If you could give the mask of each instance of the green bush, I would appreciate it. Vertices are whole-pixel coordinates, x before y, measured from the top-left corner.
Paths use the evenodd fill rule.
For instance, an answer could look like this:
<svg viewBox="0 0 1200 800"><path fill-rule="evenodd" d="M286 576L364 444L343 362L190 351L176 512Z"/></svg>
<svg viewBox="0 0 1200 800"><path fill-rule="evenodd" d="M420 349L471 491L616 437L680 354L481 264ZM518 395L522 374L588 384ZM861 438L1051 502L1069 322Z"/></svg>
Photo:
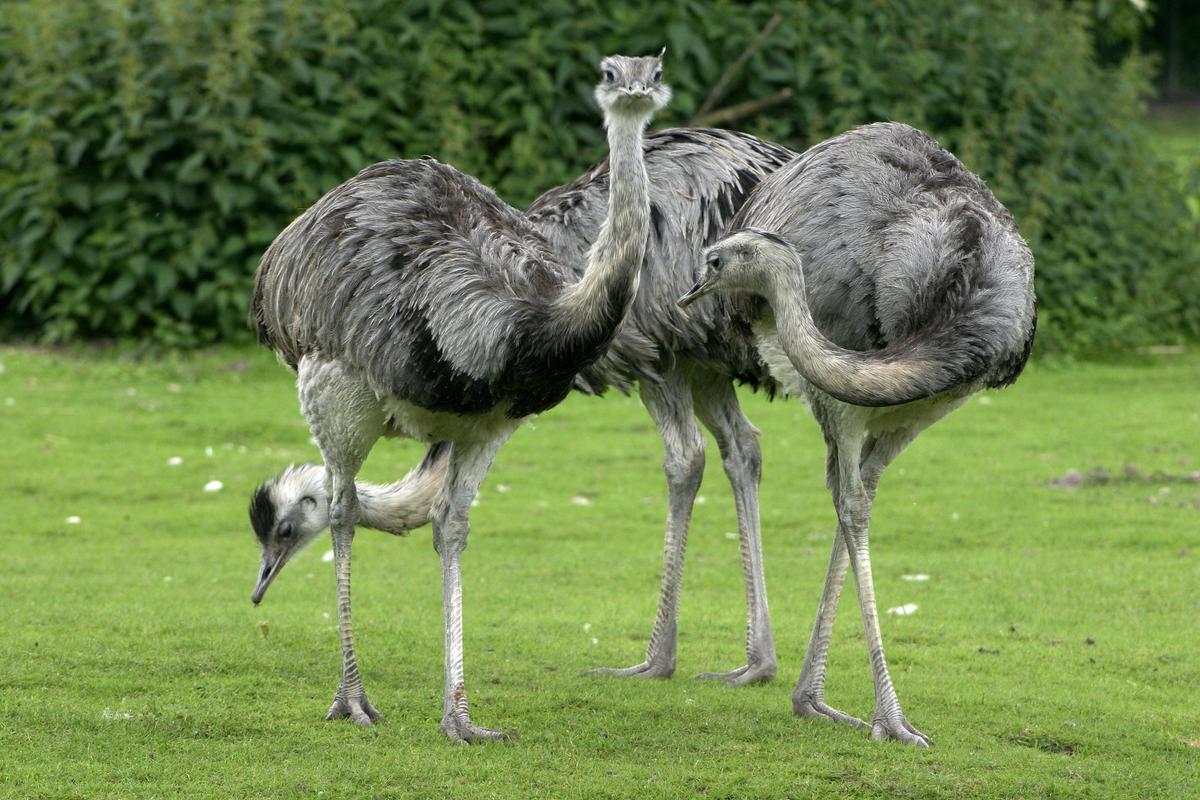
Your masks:
<svg viewBox="0 0 1200 800"><path fill-rule="evenodd" d="M1095 65L1090 24L1094 16L1069 3L938 0L794 4L693 0L651 4L636 2L369 0L37 0L4 3L0 35L0 334L56 341L80 337L141 337L182 345L244 335L244 307L257 258L277 231L319 195L370 162L395 157L435 156L483 179L517 206L575 175L604 152L599 120L590 98L595 62L606 52L651 52L668 44L667 72L677 99L657 124L686 124L722 73L779 7L786 19L730 85L721 106L792 89L794 97L729 124L801 148L860 122L896 118L929 130L985 178L1016 215L1038 258L1044 346L1079 350L1175 339L1200 332L1200 283L1196 267L1196 221L1136 125L1149 70L1136 53L1110 68Z"/></svg>

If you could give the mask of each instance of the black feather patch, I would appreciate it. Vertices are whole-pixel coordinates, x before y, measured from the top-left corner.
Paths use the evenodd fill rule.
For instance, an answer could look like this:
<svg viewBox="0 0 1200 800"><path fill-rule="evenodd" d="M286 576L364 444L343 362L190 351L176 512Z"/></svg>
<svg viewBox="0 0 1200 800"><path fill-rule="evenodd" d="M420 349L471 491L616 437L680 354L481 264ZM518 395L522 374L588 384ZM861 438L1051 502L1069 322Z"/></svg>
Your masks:
<svg viewBox="0 0 1200 800"><path fill-rule="evenodd" d="M249 515L253 530L260 542L265 545L267 543L269 534L275 524L276 514L276 509L270 495L268 483L258 487L252 496L249 508Z"/></svg>
<svg viewBox="0 0 1200 800"><path fill-rule="evenodd" d="M417 471L424 471L429 469L438 462L449 455L452 446L451 442L445 441L432 443L418 466Z"/></svg>

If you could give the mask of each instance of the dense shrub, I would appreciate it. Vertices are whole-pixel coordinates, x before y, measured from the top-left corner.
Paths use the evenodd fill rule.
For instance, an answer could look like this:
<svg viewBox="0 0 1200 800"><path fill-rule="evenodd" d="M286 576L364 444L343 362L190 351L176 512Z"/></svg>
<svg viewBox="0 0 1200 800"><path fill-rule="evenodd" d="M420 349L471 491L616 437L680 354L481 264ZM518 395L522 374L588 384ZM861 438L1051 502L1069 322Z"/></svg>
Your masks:
<svg viewBox="0 0 1200 800"><path fill-rule="evenodd" d="M259 253L298 211L365 164L386 158L433 155L481 178L518 206L603 154L601 131L590 98L595 63L604 52L650 52L668 44L667 70L677 98L658 124L685 124L720 76L778 7L786 18L731 85L721 106L792 89L793 98L729 124L801 148L859 122L895 118L929 130L985 178L1016 215L1037 253L1045 346L1080 349L1176 338L1200 330L1200 288L1194 263L1196 224L1135 125L1147 68L1135 54L1105 69L1094 64L1088 14L1068 3L938 0L784 4L704 0L644 2L368 0L38 0L4 3L0 35L0 333L47 339L144 336L179 345L241 335L249 284Z"/></svg>

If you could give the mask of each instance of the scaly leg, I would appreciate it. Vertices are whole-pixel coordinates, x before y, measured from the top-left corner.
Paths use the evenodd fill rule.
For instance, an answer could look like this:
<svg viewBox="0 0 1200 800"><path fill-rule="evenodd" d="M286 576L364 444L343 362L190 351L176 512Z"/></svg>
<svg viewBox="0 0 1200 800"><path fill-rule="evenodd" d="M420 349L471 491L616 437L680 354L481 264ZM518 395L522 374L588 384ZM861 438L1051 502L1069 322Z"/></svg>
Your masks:
<svg viewBox="0 0 1200 800"><path fill-rule="evenodd" d="M363 687L354 651L350 599L351 545L359 509L354 479L359 469L382 430L383 419L373 393L336 364L306 359L300 365L298 382L302 409L319 444L325 464L325 482L330 504L329 515L334 550L339 634L342 656L341 678L334 700L326 716L330 720L348 717L357 724L368 727L382 718L369 701Z"/></svg>
<svg viewBox="0 0 1200 800"><path fill-rule="evenodd" d="M924 747L931 743L929 739L909 723L904 715L887 668L878 617L869 554L868 529L872 500L863 483L859 463L846 455L860 451L861 437L845 436L838 440L840 485L839 534L845 543L855 578L875 687L876 705L871 727L871 738L876 739L895 739L905 743Z"/></svg>
<svg viewBox="0 0 1200 800"><path fill-rule="evenodd" d="M738 521L740 550L747 603L746 665L732 671L701 673L697 678L722 680L733 686L772 680L776 673L777 663L767 601L759 513L759 487L762 463L757 431L741 411L735 391L724 376L696 374L691 381L693 396L698 415L717 441L725 470L733 491Z"/></svg>
<svg viewBox="0 0 1200 800"><path fill-rule="evenodd" d="M453 444L446 479L433 510L434 545L439 555L442 568L445 646L443 715L440 728L453 742L460 743L509 738L504 732L475 725L470 719L465 685L462 619L462 591L460 569L461 554L467 544L470 505L499 447L508 435L489 442Z"/></svg>
<svg viewBox="0 0 1200 800"><path fill-rule="evenodd" d="M595 669L590 673L623 677L666 678L673 674L675 667L679 602L688 530L693 505L703 475L704 461L704 441L695 420L690 390L681 372L675 368L663 376L661 385L643 381L640 387L641 399L655 422L665 447L664 470L668 483L668 512L663 557L663 576L655 622L644 661L632 667L619 669L603 668Z"/></svg>
<svg viewBox="0 0 1200 800"><path fill-rule="evenodd" d="M829 564L814 626L799 678L792 697L793 713L799 716L821 717L863 728L870 727L861 720L825 704L825 670L833 625L849 562L840 519L832 547ZM827 480L836 510L840 509L840 481L837 444L827 438L828 453L827 468Z"/></svg>
<svg viewBox="0 0 1200 800"><path fill-rule="evenodd" d="M824 700L825 669L834 618L846 574L848 556L840 525L835 535L827 573L815 623L803 664L800 676L792 696L793 713L799 716L812 717L821 717L863 728L869 727L864 721L827 705Z"/></svg>
<svg viewBox="0 0 1200 800"><path fill-rule="evenodd" d="M351 544L354 533L353 521L357 515L357 503L352 477L347 488L341 479L334 475L330 514L335 560L339 633L342 655L342 665L340 681L334 700L326 716L328 721L348 717L360 726L369 727L374 723L383 719L369 701L362 684L353 646L350 600L350 576Z"/></svg>

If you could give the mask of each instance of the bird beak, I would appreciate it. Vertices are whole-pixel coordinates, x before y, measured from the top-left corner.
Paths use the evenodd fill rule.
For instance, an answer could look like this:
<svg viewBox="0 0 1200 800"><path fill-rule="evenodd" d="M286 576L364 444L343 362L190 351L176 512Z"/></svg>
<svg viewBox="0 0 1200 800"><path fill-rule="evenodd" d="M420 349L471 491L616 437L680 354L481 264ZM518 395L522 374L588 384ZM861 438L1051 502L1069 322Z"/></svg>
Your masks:
<svg viewBox="0 0 1200 800"><path fill-rule="evenodd" d="M269 554L264 554L257 582L251 597L252 601L256 606L260 603L268 587L279 572L287 559L283 557L272 559Z"/></svg>
<svg viewBox="0 0 1200 800"><path fill-rule="evenodd" d="M682 309L686 308L701 297L712 291L715 287L715 281L710 278L705 278L698 282L686 293L677 300L677 306Z"/></svg>
<svg viewBox="0 0 1200 800"><path fill-rule="evenodd" d="M626 97L650 97L650 88L640 80L636 80L627 88L620 90L620 93Z"/></svg>

